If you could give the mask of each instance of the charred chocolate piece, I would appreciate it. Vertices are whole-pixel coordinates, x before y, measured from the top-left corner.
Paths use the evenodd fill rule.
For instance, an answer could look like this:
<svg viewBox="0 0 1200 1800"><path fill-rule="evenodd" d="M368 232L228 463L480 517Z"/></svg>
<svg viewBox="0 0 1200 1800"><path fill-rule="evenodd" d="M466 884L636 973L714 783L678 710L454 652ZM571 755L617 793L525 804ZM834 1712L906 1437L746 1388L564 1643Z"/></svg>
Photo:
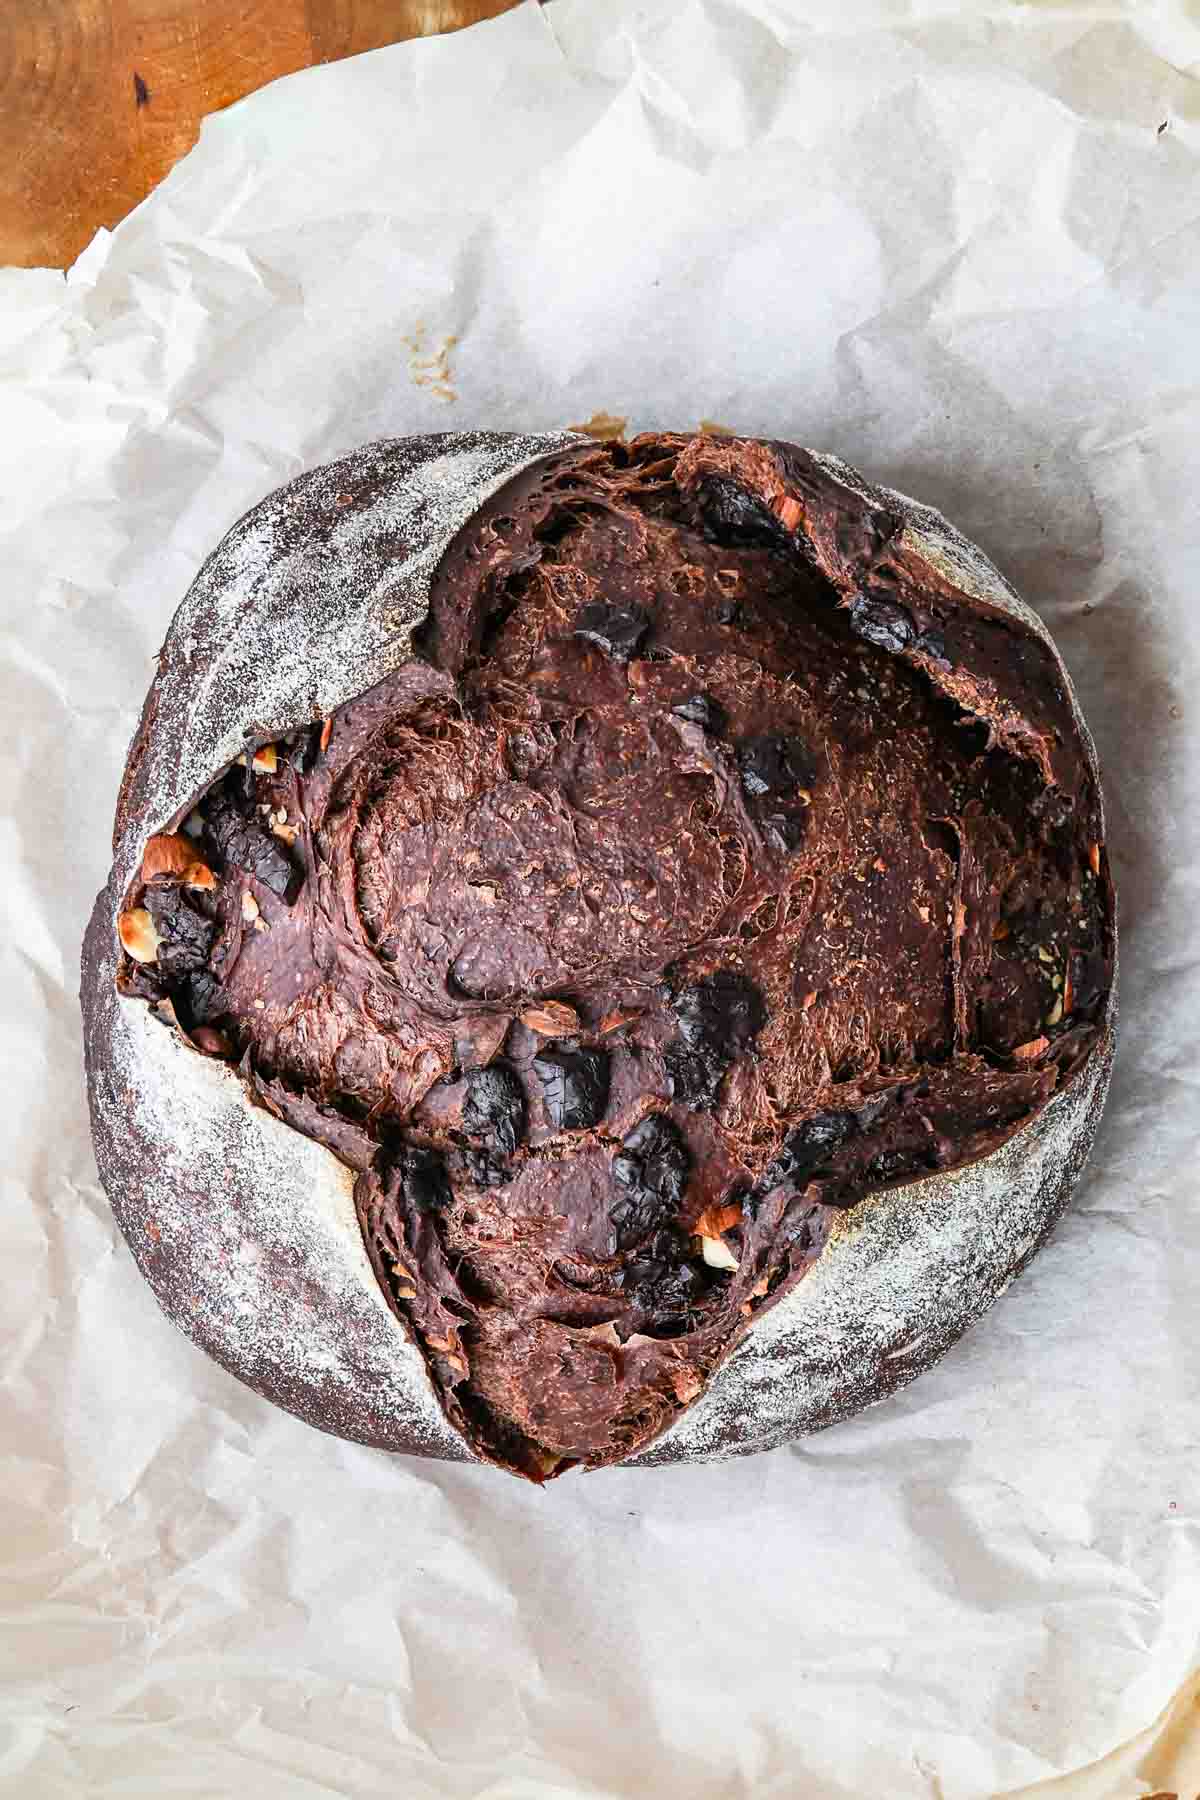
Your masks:
<svg viewBox="0 0 1200 1800"><path fill-rule="evenodd" d="M533 1058L533 1067L542 1086L543 1101L549 1121L555 1130L586 1130L600 1123L607 1108L609 1085L609 1058L607 1052L597 1049L550 1046L541 1051Z"/></svg>
<svg viewBox="0 0 1200 1800"><path fill-rule="evenodd" d="M473 1070L467 1078L467 1089L462 1111L463 1127L470 1135L483 1139L486 1147L509 1156L523 1139L525 1131L525 1101L524 1092L514 1071L504 1063L494 1062L485 1067Z"/></svg>

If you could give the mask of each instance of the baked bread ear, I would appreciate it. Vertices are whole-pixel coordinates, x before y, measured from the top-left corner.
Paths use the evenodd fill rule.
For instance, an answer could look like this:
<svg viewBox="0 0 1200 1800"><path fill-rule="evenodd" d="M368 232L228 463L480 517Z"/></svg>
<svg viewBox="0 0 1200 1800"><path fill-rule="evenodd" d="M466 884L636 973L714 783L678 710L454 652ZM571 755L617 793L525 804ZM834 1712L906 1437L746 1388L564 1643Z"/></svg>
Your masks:
<svg viewBox="0 0 1200 1800"><path fill-rule="evenodd" d="M765 1448L848 1415L929 1367L1023 1267L1061 1212L1090 1145L1107 1085L1115 1004L1115 919L1094 750L1050 635L980 553L937 515L821 456L776 441L658 434L620 443L479 434L378 443L294 481L247 514L205 564L173 622L130 754L117 811L113 869L84 941L82 998L96 1157L118 1220L161 1305L192 1338L257 1390L322 1428L393 1451L488 1460L539 1481L577 1466L701 1458Z"/></svg>

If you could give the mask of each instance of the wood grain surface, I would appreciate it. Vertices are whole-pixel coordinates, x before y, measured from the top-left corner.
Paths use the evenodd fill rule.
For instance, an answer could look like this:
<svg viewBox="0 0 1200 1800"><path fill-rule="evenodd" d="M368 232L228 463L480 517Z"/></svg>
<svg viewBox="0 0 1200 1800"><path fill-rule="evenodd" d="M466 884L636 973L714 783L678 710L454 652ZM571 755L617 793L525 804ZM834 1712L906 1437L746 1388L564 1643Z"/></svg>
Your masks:
<svg viewBox="0 0 1200 1800"><path fill-rule="evenodd" d="M0 265L66 267L101 226L113 226L139 202L196 140L201 118L285 73L423 34L454 29L506 11L516 0L0 0Z"/></svg>

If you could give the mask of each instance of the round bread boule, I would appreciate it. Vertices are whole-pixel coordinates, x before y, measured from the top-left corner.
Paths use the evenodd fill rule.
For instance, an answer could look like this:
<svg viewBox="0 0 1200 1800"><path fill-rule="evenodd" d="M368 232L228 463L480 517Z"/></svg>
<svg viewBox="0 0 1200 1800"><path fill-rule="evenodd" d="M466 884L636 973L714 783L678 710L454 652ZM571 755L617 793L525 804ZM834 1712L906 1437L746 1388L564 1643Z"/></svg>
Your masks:
<svg viewBox="0 0 1200 1800"><path fill-rule="evenodd" d="M621 446L562 436L468 434L384 441L296 479L246 514L207 561L174 619L131 749L117 809L113 868L84 940L82 996L95 1153L118 1222L165 1312L229 1371L316 1426L385 1449L497 1464L539 1481L577 1466L701 1459L764 1449L854 1413L927 1369L997 1297L1053 1228L1090 1147L1108 1083L1115 1011L1115 918L1094 749L1050 635L978 550L931 510L869 483L841 462L774 441L657 434Z"/></svg>

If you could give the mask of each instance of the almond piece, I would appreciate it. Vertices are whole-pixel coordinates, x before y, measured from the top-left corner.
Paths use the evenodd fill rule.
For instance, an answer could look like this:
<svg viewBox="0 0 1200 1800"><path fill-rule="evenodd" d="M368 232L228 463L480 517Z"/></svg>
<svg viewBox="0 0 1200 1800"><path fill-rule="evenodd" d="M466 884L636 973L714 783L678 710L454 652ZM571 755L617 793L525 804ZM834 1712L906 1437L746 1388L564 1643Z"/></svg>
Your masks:
<svg viewBox="0 0 1200 1800"><path fill-rule="evenodd" d="M1093 875L1098 877L1100 873L1101 844L1097 843L1091 843L1088 849L1088 862Z"/></svg>
<svg viewBox="0 0 1200 1800"><path fill-rule="evenodd" d="M195 843L183 833L156 834L149 839L144 850L141 871L141 881L146 883L160 876L181 880L185 885L212 891L216 886L216 878L211 869L197 857Z"/></svg>
<svg viewBox="0 0 1200 1800"><path fill-rule="evenodd" d="M742 1210L739 1203L728 1203L707 1207L697 1221L693 1231L704 1238L721 1238L725 1232L742 1221Z"/></svg>
<svg viewBox="0 0 1200 1800"><path fill-rule="evenodd" d="M293 845L298 835L298 829L286 823L276 814L271 825L272 833L290 846Z"/></svg>
<svg viewBox="0 0 1200 1800"><path fill-rule="evenodd" d="M1063 1003L1060 996L1055 1002L1049 1013L1046 1015L1045 1024L1052 1027L1060 1023L1063 1016Z"/></svg>
<svg viewBox="0 0 1200 1800"><path fill-rule="evenodd" d="M704 1262L715 1269L736 1272L739 1266L738 1260L722 1239L702 1236L702 1253Z"/></svg>
<svg viewBox="0 0 1200 1800"><path fill-rule="evenodd" d="M576 1009L564 1002L549 999L538 1006L523 1010L519 1016L522 1024L539 1035L550 1037L566 1036L579 1031L580 1019Z"/></svg>
<svg viewBox="0 0 1200 1800"><path fill-rule="evenodd" d="M598 1029L598 1035L607 1035L643 1017L641 1009L620 1009L606 1015L601 1019Z"/></svg>
<svg viewBox="0 0 1200 1800"><path fill-rule="evenodd" d="M277 772L278 766L278 758L276 746L273 742L261 746L253 752L251 766L255 772L273 774Z"/></svg>
<svg viewBox="0 0 1200 1800"><path fill-rule="evenodd" d="M259 918L260 910L256 897L248 890L244 890L242 895L241 902L241 914L243 921L251 924Z"/></svg>
<svg viewBox="0 0 1200 1800"><path fill-rule="evenodd" d="M134 908L120 916L118 923L118 932L121 943L127 954L138 963L147 965L155 963L161 938L149 913L145 908Z"/></svg>
<svg viewBox="0 0 1200 1800"><path fill-rule="evenodd" d="M1015 1048L1012 1053L1013 1059L1021 1061L1028 1060L1035 1060L1045 1053L1050 1047L1048 1039L1044 1036L1040 1036Z"/></svg>
<svg viewBox="0 0 1200 1800"><path fill-rule="evenodd" d="M324 720L319 741L319 749L322 754L327 750L332 733L333 725L332 716Z"/></svg>

